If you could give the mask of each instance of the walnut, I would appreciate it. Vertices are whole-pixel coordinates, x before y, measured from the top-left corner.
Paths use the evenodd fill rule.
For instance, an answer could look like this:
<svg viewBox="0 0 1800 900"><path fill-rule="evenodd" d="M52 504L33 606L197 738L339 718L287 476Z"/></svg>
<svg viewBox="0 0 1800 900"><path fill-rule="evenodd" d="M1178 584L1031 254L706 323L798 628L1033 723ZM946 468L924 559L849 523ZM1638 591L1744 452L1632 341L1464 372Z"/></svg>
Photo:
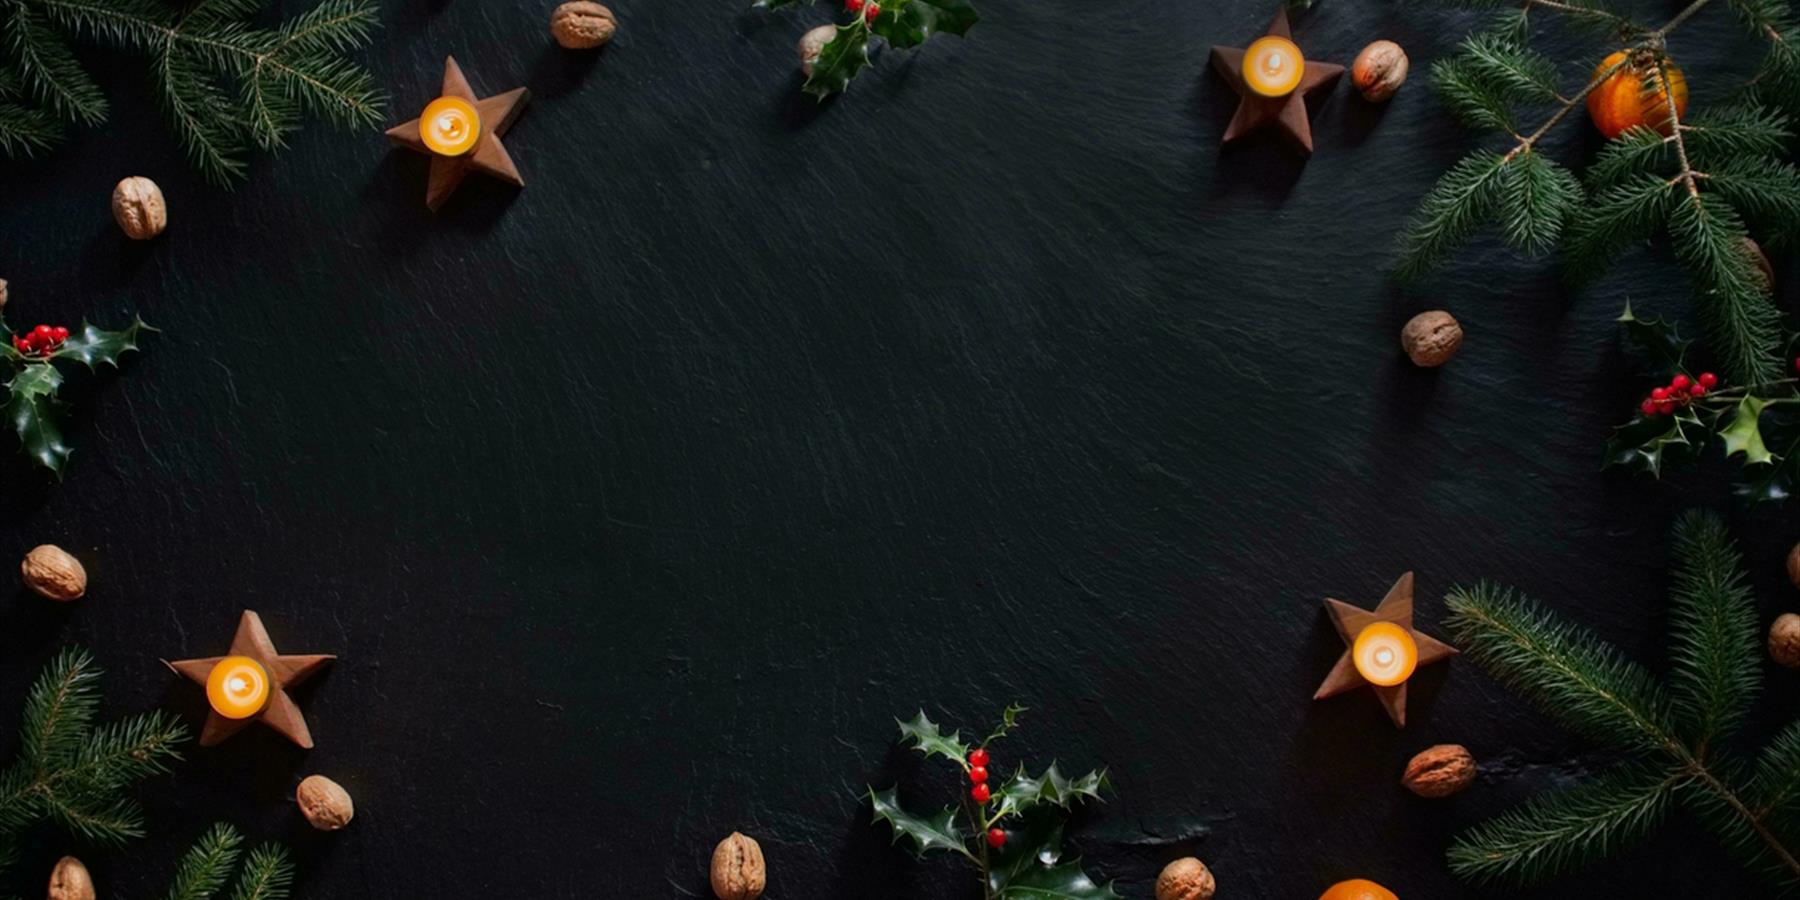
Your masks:
<svg viewBox="0 0 1800 900"><path fill-rule="evenodd" d="M1419 753L1408 763L1403 778L1404 786L1418 796L1433 799L1448 797L1465 789L1472 783L1477 773L1476 762L1467 749L1461 745L1445 744L1431 747Z"/></svg>
<svg viewBox="0 0 1800 900"><path fill-rule="evenodd" d="M1800 587L1800 544L1796 544L1790 551L1786 560L1786 569L1790 580L1796 587Z"/></svg>
<svg viewBox="0 0 1800 900"><path fill-rule="evenodd" d="M345 789L334 781L324 776L315 774L307 777L300 782L296 791L296 799L303 815L312 827L321 831L334 831L344 828L354 818L354 805L351 797Z"/></svg>
<svg viewBox="0 0 1800 900"><path fill-rule="evenodd" d="M86 593L87 576L82 563L55 545L44 544L36 547L27 554L20 565L24 582L31 590L49 599L66 602L78 599Z"/></svg>
<svg viewBox="0 0 1800 900"><path fill-rule="evenodd" d="M1164 868L1158 878L1155 887L1155 900L1210 900L1214 895L1216 887L1214 876L1201 860L1191 857L1174 860Z"/></svg>
<svg viewBox="0 0 1800 900"><path fill-rule="evenodd" d="M116 185L112 197L112 212L115 220L123 232L132 240L149 240L161 234L167 227L166 203L160 188L148 178L134 176L123 179Z"/></svg>
<svg viewBox="0 0 1800 900"><path fill-rule="evenodd" d="M835 25L827 24L807 31L800 39L797 45L797 50L801 63L801 69L808 78L812 76L814 67L821 55L824 47L836 38L837 29Z"/></svg>
<svg viewBox="0 0 1800 900"><path fill-rule="evenodd" d="M1418 314L1405 324L1401 337L1402 347L1414 364L1423 367L1438 367L1449 361L1459 350L1463 337L1462 328L1454 317L1442 310L1434 310Z"/></svg>
<svg viewBox="0 0 1800 900"><path fill-rule="evenodd" d="M711 862L710 879L714 893L721 900L754 900L761 896L766 886L766 867L758 841L734 831L716 846Z"/></svg>
<svg viewBox="0 0 1800 900"><path fill-rule="evenodd" d="M1405 81L1409 70L1409 60L1403 49L1393 41L1379 40L1366 46L1357 57L1352 68L1352 80L1365 99L1371 102L1384 102L1392 97Z"/></svg>
<svg viewBox="0 0 1800 900"><path fill-rule="evenodd" d="M595 48L607 43L612 39L617 29L617 20L613 12L607 7L589 0L571 0L556 7L551 19L551 31L557 43L567 49L585 50Z"/></svg>
<svg viewBox="0 0 1800 900"><path fill-rule="evenodd" d="M1800 616L1793 613L1785 613L1777 618L1771 625L1768 638L1768 651L1772 659L1778 664L1787 668L1800 668Z"/></svg>
<svg viewBox="0 0 1800 900"><path fill-rule="evenodd" d="M8 299L8 282L4 279L0 279L0 308L4 307Z"/></svg>
<svg viewBox="0 0 1800 900"><path fill-rule="evenodd" d="M1770 291L1774 290L1775 275L1771 261L1758 242L1746 235L1742 240L1758 271L1764 282L1765 288Z"/></svg>
<svg viewBox="0 0 1800 900"><path fill-rule="evenodd" d="M71 856L65 856L59 860L53 869L48 883L47 900L95 900L96 892L90 875L83 863Z"/></svg>

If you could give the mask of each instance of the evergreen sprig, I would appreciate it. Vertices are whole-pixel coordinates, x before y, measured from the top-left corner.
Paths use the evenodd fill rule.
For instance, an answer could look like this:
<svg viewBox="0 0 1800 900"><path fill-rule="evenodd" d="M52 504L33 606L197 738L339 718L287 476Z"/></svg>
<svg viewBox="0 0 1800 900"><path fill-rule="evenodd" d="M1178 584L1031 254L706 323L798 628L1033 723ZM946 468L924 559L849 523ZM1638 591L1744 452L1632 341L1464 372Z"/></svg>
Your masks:
<svg viewBox="0 0 1800 900"><path fill-rule="evenodd" d="M1531 256L1561 247L1571 277L1581 282L1601 275L1624 247L1665 232L1690 275L1693 292L1725 374L1740 384L1761 384L1780 376L1783 334L1768 284L1746 244L1753 231L1771 250L1792 245L1800 231L1800 173L1787 160L1791 114L1800 114L1800 22L1786 0L1730 0L1729 5L1766 52L1761 69L1736 98L1687 120L1667 97L1667 134L1635 127L1608 144L1588 168L1585 184L1545 155L1541 143L1603 84L1627 66L1644 66L1646 97L1657 96L1656 85L1671 83L1667 38L1713 1L1692 0L1660 28L1646 28L1596 2L1521 0L1489 30L1467 38L1457 53L1433 65L1431 84L1448 110L1471 129L1503 136L1503 149L1478 149L1447 171L1424 199L1400 241L1399 275L1414 279L1439 265L1486 223L1497 223L1509 244ZM1608 42L1623 42L1625 59L1595 74L1566 95L1559 88L1555 62L1529 46L1530 15L1539 9L1598 26ZM1518 123L1533 115L1542 123L1529 132ZM1474 0L1463 5L1494 7L1497 0Z"/></svg>
<svg viewBox="0 0 1800 900"><path fill-rule="evenodd" d="M896 49L913 49L940 33L964 36L979 20L980 16L970 0L858 0L846 6L852 18L836 26L834 38L823 47L803 86L803 90L820 102L846 90L851 80L871 64L870 48L877 36ZM816 0L754 0L752 6L761 10L813 4Z"/></svg>
<svg viewBox="0 0 1800 900"><path fill-rule="evenodd" d="M241 857L242 835L228 823L217 823L185 854L164 898L168 900L214 900L227 882ZM239 873L231 896L233 900L284 900L289 894L293 873L293 866L285 849L279 844L264 844L253 850Z"/></svg>
<svg viewBox="0 0 1800 900"><path fill-rule="evenodd" d="M157 0L0 0L0 154L25 157L50 149L61 139L64 122L92 126L105 120L108 106L99 88L83 70L66 37L72 35L148 56L160 102L171 128L193 164L211 181L227 185L244 178L249 152L278 150L309 114L345 127L376 124L385 101L369 73L344 55L368 43L377 12L370 0L325 0L312 9L269 29L246 24L259 14L266 0L204 0L180 5Z"/></svg>
<svg viewBox="0 0 1800 900"><path fill-rule="evenodd" d="M103 364L118 368L124 353L138 351L137 340L143 332L157 330L137 318L120 330L106 330L84 321L75 331L64 330L58 338L37 335L38 328L16 336L0 314L0 372L11 372L11 378L0 386L0 412L19 439L21 451L59 479L73 451L63 440L59 393L65 382L59 363L75 362L97 372Z"/></svg>
<svg viewBox="0 0 1800 900"><path fill-rule="evenodd" d="M184 726L163 712L146 713L97 727L100 670L89 653L70 647L55 658L30 689L23 713L18 758L0 774L0 874L16 859L16 843L22 831L47 820L78 836L95 842L116 844L144 835L142 810L124 791L138 781L167 772L169 762L179 758L178 745L187 738Z"/></svg>
<svg viewBox="0 0 1800 900"><path fill-rule="evenodd" d="M1505 588L1485 584L1449 593L1450 625L1476 662L1567 727L1631 754L1635 759L1593 781L1544 794L1461 835L1447 853L1450 867L1457 875L1479 882L1535 883L1596 860L1646 835L1676 802L1695 813L1730 847L1785 887L1800 886L1800 831L1793 826L1800 807L1800 721L1772 740L1754 769L1717 746L1739 726L1756 691L1757 642L1753 599L1745 585L1742 561L1721 520L1707 513L1690 512L1679 520L1673 536L1675 567L1670 594L1672 643L1667 686L1603 641Z"/></svg>

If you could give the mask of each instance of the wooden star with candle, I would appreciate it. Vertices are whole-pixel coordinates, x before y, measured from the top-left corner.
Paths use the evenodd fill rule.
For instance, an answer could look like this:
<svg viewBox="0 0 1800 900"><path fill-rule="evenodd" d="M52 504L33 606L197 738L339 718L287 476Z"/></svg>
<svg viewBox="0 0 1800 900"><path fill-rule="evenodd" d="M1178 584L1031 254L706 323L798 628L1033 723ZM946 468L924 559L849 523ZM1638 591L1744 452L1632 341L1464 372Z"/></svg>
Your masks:
<svg viewBox="0 0 1800 900"><path fill-rule="evenodd" d="M1211 52L1212 66L1240 95L1240 102L1221 142L1226 145L1270 125L1277 126L1304 156L1310 157L1314 149L1307 101L1333 87L1344 71L1343 66L1306 59L1293 40L1286 7L1284 2L1264 36L1246 48L1214 46Z"/></svg>
<svg viewBox="0 0 1800 900"><path fill-rule="evenodd" d="M386 133L391 142L431 157L425 204L435 212L445 203L471 171L484 174L523 188L523 179L501 140L521 113L530 93L523 87L479 100L454 58L447 58L440 97L418 118L389 129Z"/></svg>
<svg viewBox="0 0 1800 900"><path fill-rule="evenodd" d="M1396 727L1405 727L1407 679L1415 668L1432 664L1458 654L1456 648L1413 629L1414 573L1403 573L1373 612L1328 597L1324 604L1347 648L1315 694L1315 700L1336 696L1366 686L1372 688ZM1393 671L1387 673L1381 667L1390 664ZM1391 655L1380 655L1391 646Z"/></svg>
<svg viewBox="0 0 1800 900"><path fill-rule="evenodd" d="M164 662L172 671L208 688L209 701L214 706L203 728L199 741L202 746L213 746L231 737L255 720L263 723L303 748L310 749L315 745L306 721L287 691L312 677L336 656L330 655L282 655L277 652L257 612L245 610L227 656ZM241 715L227 715L221 711L220 681L222 675L232 675L234 691L266 693L266 697L245 705ZM228 703L232 698L228 692L223 698Z"/></svg>

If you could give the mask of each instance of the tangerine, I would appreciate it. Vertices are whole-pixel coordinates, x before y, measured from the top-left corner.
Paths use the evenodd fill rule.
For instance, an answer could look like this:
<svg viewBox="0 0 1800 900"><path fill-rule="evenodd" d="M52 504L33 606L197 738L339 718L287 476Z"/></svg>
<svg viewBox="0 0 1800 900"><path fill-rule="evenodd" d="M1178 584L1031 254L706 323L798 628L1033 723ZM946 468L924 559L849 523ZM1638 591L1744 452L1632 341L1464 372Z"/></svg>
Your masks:
<svg viewBox="0 0 1800 900"><path fill-rule="evenodd" d="M1326 890L1319 900L1398 900L1397 895L1378 884L1364 879L1352 879L1337 883Z"/></svg>
<svg viewBox="0 0 1800 900"><path fill-rule="evenodd" d="M1616 70L1588 95L1587 106L1590 117L1600 132L1609 139L1615 139L1632 127L1649 127L1667 136L1671 130L1669 103L1672 96L1677 117L1685 115L1689 92L1684 73L1671 62L1660 63L1648 54L1641 54L1633 60L1622 50L1611 54L1595 69L1593 77L1597 78L1616 66ZM1662 65L1667 67L1669 82L1665 91Z"/></svg>

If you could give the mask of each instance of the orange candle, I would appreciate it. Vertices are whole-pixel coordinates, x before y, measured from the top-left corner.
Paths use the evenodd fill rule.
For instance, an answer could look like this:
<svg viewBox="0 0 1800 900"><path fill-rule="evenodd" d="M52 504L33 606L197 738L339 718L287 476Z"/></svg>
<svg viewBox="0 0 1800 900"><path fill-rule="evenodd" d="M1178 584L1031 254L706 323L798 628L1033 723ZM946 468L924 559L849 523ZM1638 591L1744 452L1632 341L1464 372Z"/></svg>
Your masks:
<svg viewBox="0 0 1800 900"><path fill-rule="evenodd" d="M1252 43L1245 53L1242 69L1246 84L1254 92L1264 97L1279 98L1291 94L1298 86L1304 74L1305 62L1302 52L1291 40L1275 35L1268 35Z"/></svg>
<svg viewBox="0 0 1800 900"><path fill-rule="evenodd" d="M1370 683L1380 686L1393 686L1405 682L1414 672L1418 659L1417 646L1410 632L1390 622L1376 622L1365 627L1356 637L1352 650L1352 660L1359 674Z"/></svg>
<svg viewBox="0 0 1800 900"><path fill-rule="evenodd" d="M446 156L460 156L473 150L480 135L481 127L480 117L473 104L459 97L445 96L432 101L425 109L419 120L420 134L424 143L432 152Z"/></svg>
<svg viewBox="0 0 1800 900"><path fill-rule="evenodd" d="M232 719L248 718L262 711L270 697L270 681L266 669L254 659L244 656L231 656L223 659L214 666L208 677L206 686L209 703L219 715Z"/></svg>

